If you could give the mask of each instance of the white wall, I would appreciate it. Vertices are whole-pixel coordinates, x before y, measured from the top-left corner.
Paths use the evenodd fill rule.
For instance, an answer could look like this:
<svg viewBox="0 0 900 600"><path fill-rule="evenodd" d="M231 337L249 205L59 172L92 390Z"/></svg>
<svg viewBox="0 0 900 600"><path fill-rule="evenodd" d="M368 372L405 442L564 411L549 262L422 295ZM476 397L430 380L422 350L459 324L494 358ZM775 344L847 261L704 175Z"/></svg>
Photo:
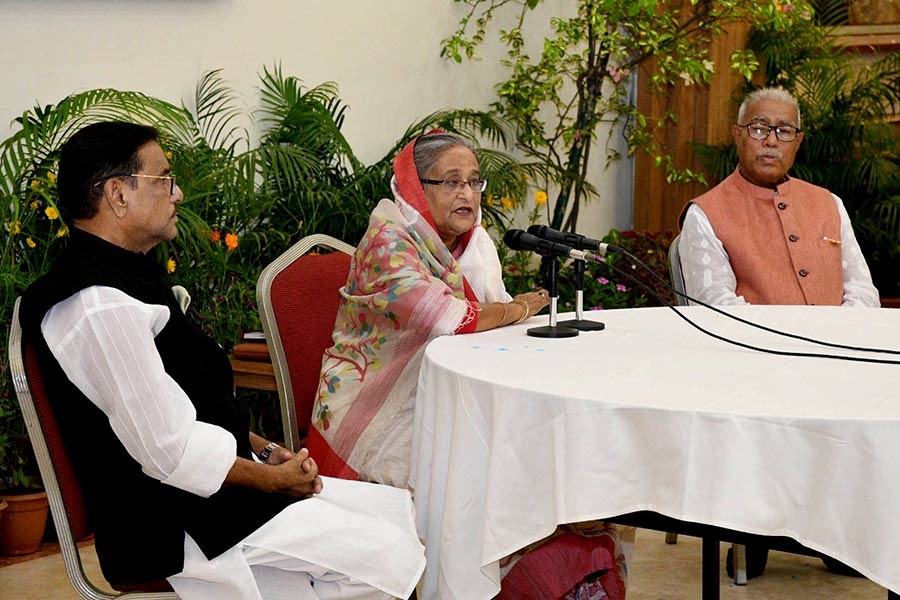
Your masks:
<svg viewBox="0 0 900 600"><path fill-rule="evenodd" d="M349 105L344 131L356 153L366 164L380 158L410 123L440 108L486 108L494 98L493 85L504 77L498 49L488 50L484 61L459 65L440 59L440 40L453 33L464 7L447 0L0 0L0 139L15 130L10 121L35 104L54 103L71 93L101 87L135 90L179 104L191 97L200 74L210 69L224 68L223 76L254 106L258 71L280 60L284 73L297 76L309 86L332 80L338 83L342 100ZM628 228L632 214L630 161L623 161L609 171L596 167L593 182L603 191L603 199L590 207L582 229L600 235L611 227ZM557 9L572 2L552 0L549 7Z"/></svg>

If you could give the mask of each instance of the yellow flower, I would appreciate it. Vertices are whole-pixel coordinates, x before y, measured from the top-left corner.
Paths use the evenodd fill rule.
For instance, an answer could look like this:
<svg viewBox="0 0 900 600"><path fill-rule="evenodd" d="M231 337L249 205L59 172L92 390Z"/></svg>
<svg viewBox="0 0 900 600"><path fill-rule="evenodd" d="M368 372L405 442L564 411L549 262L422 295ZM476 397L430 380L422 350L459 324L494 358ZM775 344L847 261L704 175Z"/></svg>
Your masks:
<svg viewBox="0 0 900 600"><path fill-rule="evenodd" d="M36 201L32 201L29 206L33 210L37 210L39 206L39 203L35 200Z"/></svg>
<svg viewBox="0 0 900 600"><path fill-rule="evenodd" d="M68 233L68 229L65 225L61 227L60 228L56 233L56 237L59 238L65 237Z"/></svg>
<svg viewBox="0 0 900 600"><path fill-rule="evenodd" d="M41 184L39 180L32 180L30 187L34 190L38 190L41 186Z"/></svg>
<svg viewBox="0 0 900 600"><path fill-rule="evenodd" d="M227 233L225 236L225 244L229 251L236 249L238 246L238 236L233 233Z"/></svg>
<svg viewBox="0 0 900 600"><path fill-rule="evenodd" d="M171 160L173 156L172 152L170 151L166 151L165 153L165 157L169 160Z"/></svg>
<svg viewBox="0 0 900 600"><path fill-rule="evenodd" d="M21 230L21 226L19 221L12 221L7 223L6 228L10 235L17 235Z"/></svg>
<svg viewBox="0 0 900 600"><path fill-rule="evenodd" d="M172 273L175 271L176 267L176 262L173 258L169 258L166 264L166 269L168 273Z"/></svg>
<svg viewBox="0 0 900 600"><path fill-rule="evenodd" d="M512 209L515 205L515 201L507 197L502 197L500 201L502 206L504 210L508 210Z"/></svg>
<svg viewBox="0 0 900 600"><path fill-rule="evenodd" d="M547 202L548 196L546 192L539 189L535 194L535 203L538 205L543 205Z"/></svg>
<svg viewBox="0 0 900 600"><path fill-rule="evenodd" d="M487 206L494 206L495 202L494 203L494 198L492 194L488 194L486 197L485 202Z"/></svg>
<svg viewBox="0 0 900 600"><path fill-rule="evenodd" d="M57 179L57 175L53 172L52 171L47 173L47 177L48 181L52 184L55 184Z"/></svg>
<svg viewBox="0 0 900 600"><path fill-rule="evenodd" d="M48 206L44 211L47 218L51 220L55 220L59 218L59 214L56 208L52 206Z"/></svg>
<svg viewBox="0 0 900 600"><path fill-rule="evenodd" d="M34 248L36 247L36 243L32 240L33 239L29 237L27 238L26 239L26 245L30 248Z"/></svg>

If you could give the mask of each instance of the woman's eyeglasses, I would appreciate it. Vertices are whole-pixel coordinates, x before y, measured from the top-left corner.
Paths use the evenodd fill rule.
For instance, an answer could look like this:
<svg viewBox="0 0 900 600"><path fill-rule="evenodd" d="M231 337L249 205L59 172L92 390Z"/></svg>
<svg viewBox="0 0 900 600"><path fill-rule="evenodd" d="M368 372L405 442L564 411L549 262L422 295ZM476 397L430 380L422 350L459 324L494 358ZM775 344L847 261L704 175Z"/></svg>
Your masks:
<svg viewBox="0 0 900 600"><path fill-rule="evenodd" d="M445 191L449 192L462 191L468 185L475 193L481 193L487 188L487 179L475 178L467 180L451 179L442 180L420 179L421 184L440 185Z"/></svg>

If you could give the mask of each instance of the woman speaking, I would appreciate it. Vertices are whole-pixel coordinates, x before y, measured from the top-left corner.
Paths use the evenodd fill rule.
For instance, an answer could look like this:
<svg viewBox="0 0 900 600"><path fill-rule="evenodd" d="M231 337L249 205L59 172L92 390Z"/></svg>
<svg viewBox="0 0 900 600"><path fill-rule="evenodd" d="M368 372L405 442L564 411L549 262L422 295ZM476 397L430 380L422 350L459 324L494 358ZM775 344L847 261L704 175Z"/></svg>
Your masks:
<svg viewBox="0 0 900 600"><path fill-rule="evenodd" d="M391 182L394 200L382 199L372 212L368 228L353 257L333 334L334 345L325 351L308 444L323 474L406 487L409 475L416 389L422 357L428 342L439 336L477 332L524 321L549 303L546 291L530 292L511 298L505 289L495 245L481 226L481 197L487 183L480 173L475 147L462 137L435 131L411 141L394 160L394 176ZM503 579L501 596L515 597L617 599L624 598L624 585L618 573L615 530L602 526L596 538L561 531L529 548L528 569L513 569L516 560L506 561L507 578ZM598 576L585 583L586 574Z"/></svg>

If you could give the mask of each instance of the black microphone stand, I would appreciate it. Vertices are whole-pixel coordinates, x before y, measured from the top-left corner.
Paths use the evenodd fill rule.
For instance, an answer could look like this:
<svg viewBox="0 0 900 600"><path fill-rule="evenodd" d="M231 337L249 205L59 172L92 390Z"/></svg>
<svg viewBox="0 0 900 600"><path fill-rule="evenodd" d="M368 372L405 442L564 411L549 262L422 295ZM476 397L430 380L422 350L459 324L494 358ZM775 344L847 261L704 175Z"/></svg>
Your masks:
<svg viewBox="0 0 900 600"><path fill-rule="evenodd" d="M597 331L605 329L605 324L602 322L583 319L583 304L585 260L574 260L572 279L576 294L576 318L559 323L560 326L570 327L582 331Z"/></svg>
<svg viewBox="0 0 900 600"><path fill-rule="evenodd" d="M579 335L579 330L571 327L557 325L558 280L559 266L557 259L552 256L545 256L542 260L541 270L544 275L544 283L550 297L549 325L527 329L527 335L535 337L548 338L562 338L573 337Z"/></svg>

